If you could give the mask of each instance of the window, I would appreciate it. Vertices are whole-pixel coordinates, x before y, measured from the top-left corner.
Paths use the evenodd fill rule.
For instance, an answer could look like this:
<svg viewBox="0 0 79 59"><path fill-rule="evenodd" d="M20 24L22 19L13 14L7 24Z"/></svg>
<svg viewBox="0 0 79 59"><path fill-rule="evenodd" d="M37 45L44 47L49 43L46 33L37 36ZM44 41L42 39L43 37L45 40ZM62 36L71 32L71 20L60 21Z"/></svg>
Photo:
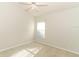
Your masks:
<svg viewBox="0 0 79 59"><path fill-rule="evenodd" d="M38 37L43 38L45 38L45 22L37 22L37 33Z"/></svg>

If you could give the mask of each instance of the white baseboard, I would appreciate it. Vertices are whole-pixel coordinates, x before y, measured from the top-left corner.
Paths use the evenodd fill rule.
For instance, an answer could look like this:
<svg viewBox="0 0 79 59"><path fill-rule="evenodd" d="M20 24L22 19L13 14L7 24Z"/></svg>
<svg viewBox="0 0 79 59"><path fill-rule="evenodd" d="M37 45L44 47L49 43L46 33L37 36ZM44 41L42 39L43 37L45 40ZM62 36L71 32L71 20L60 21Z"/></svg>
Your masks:
<svg viewBox="0 0 79 59"><path fill-rule="evenodd" d="M52 45L46 42L42 41L35 41L37 42L48 46L52 47L63 50L71 53L79 55L79 53L77 52L66 49L59 47L55 45Z"/></svg>
<svg viewBox="0 0 79 59"><path fill-rule="evenodd" d="M4 48L6 49L1 49L0 52L8 50L16 47L28 44L32 43L34 41L26 41L28 42L24 41L26 42L20 43L18 44L10 47Z"/></svg>

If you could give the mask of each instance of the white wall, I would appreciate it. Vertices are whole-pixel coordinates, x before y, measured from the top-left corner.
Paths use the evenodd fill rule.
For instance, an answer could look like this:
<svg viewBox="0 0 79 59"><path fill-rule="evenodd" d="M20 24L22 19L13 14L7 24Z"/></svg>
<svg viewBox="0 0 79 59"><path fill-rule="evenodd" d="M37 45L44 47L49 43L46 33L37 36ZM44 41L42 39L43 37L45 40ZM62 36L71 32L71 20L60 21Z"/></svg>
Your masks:
<svg viewBox="0 0 79 59"><path fill-rule="evenodd" d="M73 51L78 53L79 51L79 7L75 7L77 8L73 8L71 9L65 10L58 12L53 12L55 13L52 12L47 15L44 16L46 17L44 17L46 21L46 39L42 41L39 41L45 43L49 45L58 47L63 48L67 50Z"/></svg>
<svg viewBox="0 0 79 59"><path fill-rule="evenodd" d="M27 13L27 12L20 8L20 5L19 5L15 3L0 3L0 50L10 48L8 47L13 47L18 45L30 43L33 39L33 35L34 25L34 21L32 16Z"/></svg>

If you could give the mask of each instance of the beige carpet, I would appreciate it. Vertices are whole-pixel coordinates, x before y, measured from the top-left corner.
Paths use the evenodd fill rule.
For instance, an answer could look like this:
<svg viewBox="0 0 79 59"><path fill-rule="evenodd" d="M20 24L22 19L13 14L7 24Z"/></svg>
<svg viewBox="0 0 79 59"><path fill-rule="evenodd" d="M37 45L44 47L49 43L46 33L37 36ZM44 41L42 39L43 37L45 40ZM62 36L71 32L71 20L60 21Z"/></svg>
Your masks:
<svg viewBox="0 0 79 59"><path fill-rule="evenodd" d="M79 56L79 55L75 54L62 50L55 48L50 47L42 44L36 43L35 42L27 45L24 45L11 49L1 52L0 53L0 57L75 57Z"/></svg>

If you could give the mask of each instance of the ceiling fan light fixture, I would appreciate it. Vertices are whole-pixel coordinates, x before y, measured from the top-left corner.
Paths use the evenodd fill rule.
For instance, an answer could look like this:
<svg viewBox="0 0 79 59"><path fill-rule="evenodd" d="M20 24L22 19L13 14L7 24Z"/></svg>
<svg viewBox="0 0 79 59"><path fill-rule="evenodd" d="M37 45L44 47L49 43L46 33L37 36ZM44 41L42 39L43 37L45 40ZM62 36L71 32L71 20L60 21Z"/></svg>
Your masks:
<svg viewBox="0 0 79 59"><path fill-rule="evenodd" d="M37 8L37 6L33 4L30 6L32 6L32 10L33 9Z"/></svg>
<svg viewBox="0 0 79 59"><path fill-rule="evenodd" d="M30 7L26 9L26 11L30 11L31 10L36 11L40 11L40 7L43 6L49 6L47 5L42 3L36 2L26 2L22 3L18 3L21 4L28 6L27 5Z"/></svg>

